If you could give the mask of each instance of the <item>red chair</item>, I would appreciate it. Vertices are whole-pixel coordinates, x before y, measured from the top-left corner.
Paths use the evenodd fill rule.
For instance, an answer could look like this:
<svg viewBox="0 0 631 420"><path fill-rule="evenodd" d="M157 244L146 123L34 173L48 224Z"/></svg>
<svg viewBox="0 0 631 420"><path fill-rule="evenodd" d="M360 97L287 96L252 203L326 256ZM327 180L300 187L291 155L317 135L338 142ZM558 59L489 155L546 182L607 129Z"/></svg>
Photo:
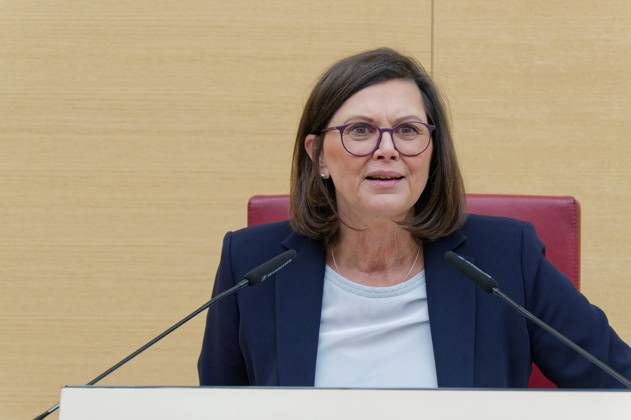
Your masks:
<svg viewBox="0 0 631 420"><path fill-rule="evenodd" d="M546 246L546 257L558 268L569 277L575 286L579 289L580 281L580 204L572 197L546 196L502 195L467 194L467 213L509 217L526 221L533 224L539 236ZM285 195L258 195L251 198L248 203L248 226L284 220L289 218L289 197ZM540 371L533 363L533 371L530 378L529 387L534 388L549 388L556 387Z"/></svg>

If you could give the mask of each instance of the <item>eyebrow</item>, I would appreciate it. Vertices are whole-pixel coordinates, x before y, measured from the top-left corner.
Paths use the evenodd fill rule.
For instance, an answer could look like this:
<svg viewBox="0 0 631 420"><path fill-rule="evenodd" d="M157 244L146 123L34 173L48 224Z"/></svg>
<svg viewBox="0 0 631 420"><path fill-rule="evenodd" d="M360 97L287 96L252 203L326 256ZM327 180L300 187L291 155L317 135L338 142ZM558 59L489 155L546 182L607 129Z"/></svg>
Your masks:
<svg viewBox="0 0 631 420"><path fill-rule="evenodd" d="M343 125L348 123L354 120L360 120L368 122L375 124L375 119L368 116L362 115L353 115L346 119L342 124ZM396 118L393 125L397 125L403 121L410 120L415 120L422 123L428 123L421 119L418 115L411 114Z"/></svg>

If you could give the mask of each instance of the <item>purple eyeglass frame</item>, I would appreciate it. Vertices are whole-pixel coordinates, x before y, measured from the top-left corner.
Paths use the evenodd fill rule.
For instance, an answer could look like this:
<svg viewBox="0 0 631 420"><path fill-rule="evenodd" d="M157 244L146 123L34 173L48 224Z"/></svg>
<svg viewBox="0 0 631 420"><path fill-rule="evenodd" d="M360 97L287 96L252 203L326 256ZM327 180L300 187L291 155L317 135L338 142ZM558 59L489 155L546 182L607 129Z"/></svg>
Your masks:
<svg viewBox="0 0 631 420"><path fill-rule="evenodd" d="M325 128L321 132L321 134L334 130L338 130L340 134L340 140L344 149L350 154L357 157L364 157L372 154L379 149L383 136L383 132L389 132L392 140L393 146L398 153L407 157L413 157L418 156L424 152L428 148L432 138L433 132L437 129L435 125L425 123L418 121L413 121L414 123L424 125L429 131L430 140L425 147L419 153L413 154L406 154L401 152L398 148L393 135L394 131L402 125L409 123L408 121L391 128L387 128L377 127L367 123L365 123L379 130L379 136L375 148L368 153L360 155L350 152L344 143L343 138L343 131L349 126L358 123L356 122L352 122L347 124Z"/></svg>

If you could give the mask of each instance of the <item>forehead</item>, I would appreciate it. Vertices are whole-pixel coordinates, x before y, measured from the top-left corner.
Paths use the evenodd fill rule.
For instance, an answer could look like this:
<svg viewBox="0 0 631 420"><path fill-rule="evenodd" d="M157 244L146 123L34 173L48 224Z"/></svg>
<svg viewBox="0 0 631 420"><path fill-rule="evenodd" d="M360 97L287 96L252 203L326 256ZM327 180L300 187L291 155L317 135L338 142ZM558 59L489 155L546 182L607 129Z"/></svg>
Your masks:
<svg viewBox="0 0 631 420"><path fill-rule="evenodd" d="M365 88L357 92L345 101L332 117L332 122L339 123L349 118L358 117L363 117L379 121L391 121L404 116L415 116L424 121L426 120L424 106L420 90L414 81L403 79L395 79L376 84Z"/></svg>

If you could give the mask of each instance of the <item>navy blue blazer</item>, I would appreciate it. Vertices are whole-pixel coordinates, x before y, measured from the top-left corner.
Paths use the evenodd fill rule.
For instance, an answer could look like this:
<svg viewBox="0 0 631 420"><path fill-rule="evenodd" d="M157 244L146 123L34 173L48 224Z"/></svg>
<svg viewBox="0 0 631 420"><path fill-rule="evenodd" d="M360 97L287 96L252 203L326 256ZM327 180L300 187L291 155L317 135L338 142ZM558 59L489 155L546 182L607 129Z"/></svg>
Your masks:
<svg viewBox="0 0 631 420"><path fill-rule="evenodd" d="M618 383L543 331L526 321L495 296L486 294L444 261L444 252L452 250L466 257L498 280L501 289L514 300L574 340L601 360L611 365L626 377L631 379L631 349L613 331L602 311L588 302L561 273L544 258L544 249L531 225L516 220L469 215L462 229L449 236L425 244L423 248L430 324L439 387L526 387L531 369L531 361L535 361L547 377L562 387L620 387ZM325 262L325 250L322 244L293 232L287 221L244 229L225 236L213 293L217 294L235 284L250 269L287 249L294 249L298 255L293 263L260 285L244 289L209 310L198 368L200 385L313 386L314 382L321 311ZM397 356L384 353L384 359Z"/></svg>

